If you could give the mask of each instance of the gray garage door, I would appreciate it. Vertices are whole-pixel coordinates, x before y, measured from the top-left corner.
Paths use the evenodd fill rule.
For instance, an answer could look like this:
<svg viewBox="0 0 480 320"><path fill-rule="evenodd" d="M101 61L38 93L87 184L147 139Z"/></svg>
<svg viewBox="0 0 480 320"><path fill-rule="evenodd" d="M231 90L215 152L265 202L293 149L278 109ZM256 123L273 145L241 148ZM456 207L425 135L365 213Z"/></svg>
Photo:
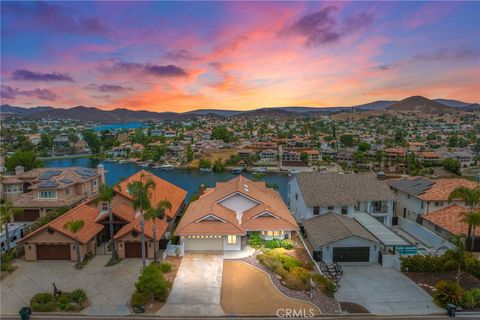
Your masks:
<svg viewBox="0 0 480 320"><path fill-rule="evenodd" d="M223 242L222 238L210 238L206 239L198 238L193 239L192 238L188 239L185 239L185 250L188 251L219 251L223 250Z"/></svg>
<svg viewBox="0 0 480 320"><path fill-rule="evenodd" d="M333 262L369 262L370 252L370 247L337 247L333 249Z"/></svg>

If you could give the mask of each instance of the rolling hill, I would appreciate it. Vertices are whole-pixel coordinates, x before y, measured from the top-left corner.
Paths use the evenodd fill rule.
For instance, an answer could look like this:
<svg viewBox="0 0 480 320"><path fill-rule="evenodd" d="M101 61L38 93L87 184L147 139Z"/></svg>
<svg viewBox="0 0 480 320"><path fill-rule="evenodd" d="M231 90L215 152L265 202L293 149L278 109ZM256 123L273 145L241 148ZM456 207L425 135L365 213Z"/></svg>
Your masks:
<svg viewBox="0 0 480 320"><path fill-rule="evenodd" d="M445 105L435 101L426 98L421 96L412 96L395 103L386 109L397 112L418 112L434 114L449 113L457 112L458 109L451 107Z"/></svg>

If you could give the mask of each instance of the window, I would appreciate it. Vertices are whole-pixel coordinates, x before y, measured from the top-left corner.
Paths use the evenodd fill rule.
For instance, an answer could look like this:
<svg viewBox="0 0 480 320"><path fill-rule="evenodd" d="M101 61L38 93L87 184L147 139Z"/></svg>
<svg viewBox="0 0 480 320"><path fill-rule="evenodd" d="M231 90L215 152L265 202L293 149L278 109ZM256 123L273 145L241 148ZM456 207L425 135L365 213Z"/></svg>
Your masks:
<svg viewBox="0 0 480 320"><path fill-rule="evenodd" d="M444 205L443 201L437 201L436 203L435 201L435 206L439 207L437 206L443 206Z"/></svg>
<svg viewBox="0 0 480 320"><path fill-rule="evenodd" d="M342 206L341 208L341 212L343 215L347 215L348 213L348 207L346 206Z"/></svg>
<svg viewBox="0 0 480 320"><path fill-rule="evenodd" d="M57 198L57 192L54 190L50 190L52 191L40 191L39 194L39 198L42 198L53 199Z"/></svg>
<svg viewBox="0 0 480 320"><path fill-rule="evenodd" d="M407 198L410 199L410 195L408 193Z"/></svg>
<svg viewBox="0 0 480 320"><path fill-rule="evenodd" d="M423 209L424 208L424 204L422 200L421 205L421 209Z"/></svg>
<svg viewBox="0 0 480 320"><path fill-rule="evenodd" d="M98 183L97 179L93 179L95 180L92 180L92 187L95 188L96 188Z"/></svg>
<svg viewBox="0 0 480 320"><path fill-rule="evenodd" d="M267 231L267 236L271 236L269 237L273 236L273 231Z"/></svg>
<svg viewBox="0 0 480 320"><path fill-rule="evenodd" d="M296 192L295 196L295 200L298 200L298 194Z"/></svg>
<svg viewBox="0 0 480 320"><path fill-rule="evenodd" d="M334 206L328 206L327 209L331 211L334 210Z"/></svg>
<svg viewBox="0 0 480 320"><path fill-rule="evenodd" d="M107 211L109 209L109 205L108 202L102 202L101 205L101 210L103 211Z"/></svg>
<svg viewBox="0 0 480 320"><path fill-rule="evenodd" d="M236 244L237 240L236 235L228 235L227 243L230 244Z"/></svg>
<svg viewBox="0 0 480 320"><path fill-rule="evenodd" d="M313 207L313 215L319 215L320 211L320 208L318 206L314 206L316 207Z"/></svg>
<svg viewBox="0 0 480 320"><path fill-rule="evenodd" d="M67 196L71 194L71 188L67 188L65 192Z"/></svg>

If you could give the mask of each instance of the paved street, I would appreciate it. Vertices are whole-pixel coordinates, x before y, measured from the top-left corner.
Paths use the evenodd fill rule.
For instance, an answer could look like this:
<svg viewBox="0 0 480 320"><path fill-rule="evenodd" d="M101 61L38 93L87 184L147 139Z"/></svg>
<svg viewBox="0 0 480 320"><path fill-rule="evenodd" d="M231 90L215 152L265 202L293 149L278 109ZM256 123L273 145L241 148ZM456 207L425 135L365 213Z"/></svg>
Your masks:
<svg viewBox="0 0 480 320"><path fill-rule="evenodd" d="M171 291L166 304L157 313L157 315L168 316L212 316L223 315L224 312L220 305L220 298L222 282L223 264L223 255L209 254L186 254L183 258Z"/></svg>
<svg viewBox="0 0 480 320"><path fill-rule="evenodd" d="M86 290L91 305L81 313L88 315L127 315L131 313L127 306L140 270L141 264L141 259L127 259L114 266L104 267L111 256L97 255L81 270L75 270L73 262L64 261L25 262L22 258L14 262L18 268L1 281L1 315L17 315L20 308L29 304L30 299L37 293L46 291L53 292L52 283L55 283L58 289L68 291L78 288Z"/></svg>
<svg viewBox="0 0 480 320"><path fill-rule="evenodd" d="M363 305L373 314L384 315L436 314L437 313L444 314L445 310L438 307L434 304L430 295L401 273L391 268L384 268L380 266L343 266L344 274L340 287L336 295L338 301L352 302Z"/></svg>

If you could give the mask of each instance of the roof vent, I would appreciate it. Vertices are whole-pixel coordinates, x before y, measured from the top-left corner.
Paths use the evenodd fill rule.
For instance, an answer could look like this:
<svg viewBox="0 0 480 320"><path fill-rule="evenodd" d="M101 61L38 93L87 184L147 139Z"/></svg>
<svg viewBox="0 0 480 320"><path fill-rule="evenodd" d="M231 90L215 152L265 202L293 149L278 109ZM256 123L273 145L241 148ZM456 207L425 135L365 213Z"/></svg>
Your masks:
<svg viewBox="0 0 480 320"><path fill-rule="evenodd" d="M248 185L244 184L244 190L245 192L249 192L249 190Z"/></svg>

